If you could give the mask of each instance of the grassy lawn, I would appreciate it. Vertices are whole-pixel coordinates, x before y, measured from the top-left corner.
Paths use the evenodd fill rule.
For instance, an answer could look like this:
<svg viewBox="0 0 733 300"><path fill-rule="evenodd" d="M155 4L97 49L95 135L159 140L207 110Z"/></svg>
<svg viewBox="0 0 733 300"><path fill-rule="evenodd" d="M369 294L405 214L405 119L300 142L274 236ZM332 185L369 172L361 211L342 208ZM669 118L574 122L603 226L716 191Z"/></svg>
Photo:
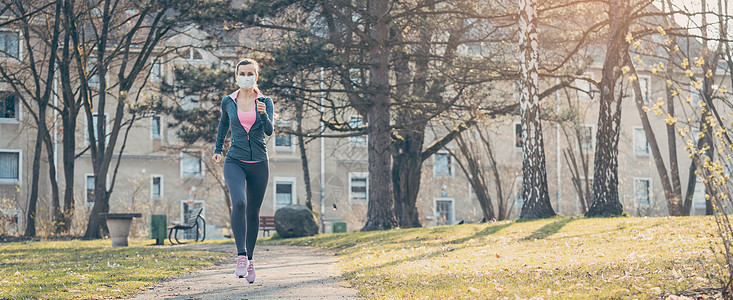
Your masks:
<svg viewBox="0 0 733 300"><path fill-rule="evenodd" d="M306 238L283 240L265 240L261 242L336 248L340 257L340 267L346 278L364 296L376 299L417 298L437 299L556 298L637 298L641 299L660 298L667 294L714 286L706 275L718 265L712 262L711 241L715 221L706 217L686 217L682 218L611 218L605 219L559 218L526 222L505 222L342 234L329 234Z"/></svg>
<svg viewBox="0 0 733 300"><path fill-rule="evenodd" d="M217 262L230 254L199 251L192 251L168 248L145 247L145 245L155 244L153 240L130 240L130 247L112 248L109 240L101 240L87 241L74 240L70 241L38 241L11 243L0 243L0 299L36 298L49 299L79 299L122 297L142 290L147 286L166 278L201 268Z"/></svg>

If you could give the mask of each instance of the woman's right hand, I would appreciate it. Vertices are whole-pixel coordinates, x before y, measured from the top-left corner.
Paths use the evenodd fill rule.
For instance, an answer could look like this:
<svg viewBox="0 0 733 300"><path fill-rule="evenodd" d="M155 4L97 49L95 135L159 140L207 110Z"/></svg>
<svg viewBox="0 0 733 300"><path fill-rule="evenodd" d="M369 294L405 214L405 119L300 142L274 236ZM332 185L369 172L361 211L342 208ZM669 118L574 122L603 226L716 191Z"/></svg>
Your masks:
<svg viewBox="0 0 733 300"><path fill-rule="evenodd" d="M222 155L220 154L214 154L212 158L212 160L216 163L220 163L221 159L222 159Z"/></svg>

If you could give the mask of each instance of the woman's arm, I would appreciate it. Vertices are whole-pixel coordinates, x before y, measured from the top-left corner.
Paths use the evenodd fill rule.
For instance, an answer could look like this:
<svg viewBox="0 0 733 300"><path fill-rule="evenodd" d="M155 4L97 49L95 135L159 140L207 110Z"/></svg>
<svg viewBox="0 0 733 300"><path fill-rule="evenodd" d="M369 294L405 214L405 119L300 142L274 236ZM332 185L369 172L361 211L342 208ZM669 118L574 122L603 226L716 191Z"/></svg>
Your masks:
<svg viewBox="0 0 733 300"><path fill-rule="evenodd" d="M264 133L269 136L271 136L274 129L273 122L274 116L273 118L274 110L273 102L270 98L262 97L257 99L263 102L266 106L266 114L260 114L260 119L263 123Z"/></svg>
<svg viewBox="0 0 733 300"><path fill-rule="evenodd" d="M229 130L229 117L226 108L227 100L226 102L227 96L221 101L221 115L217 131L216 144L214 154L221 154L223 146L224 140Z"/></svg>

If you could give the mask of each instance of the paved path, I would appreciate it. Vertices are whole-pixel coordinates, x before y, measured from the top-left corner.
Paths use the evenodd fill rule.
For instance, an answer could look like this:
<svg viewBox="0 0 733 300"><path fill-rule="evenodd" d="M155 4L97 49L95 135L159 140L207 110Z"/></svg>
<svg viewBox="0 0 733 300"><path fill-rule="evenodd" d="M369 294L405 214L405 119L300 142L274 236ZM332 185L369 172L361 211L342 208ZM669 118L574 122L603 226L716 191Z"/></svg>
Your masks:
<svg viewBox="0 0 733 300"><path fill-rule="evenodd" d="M256 282L249 285L245 279L236 278L233 274L235 263L235 257L209 268L182 275L171 280L160 283L150 289L132 297L132 299L289 299L359 299L358 294L340 275L336 266L337 260L333 252L324 249L303 247L258 245L255 254ZM179 247L191 249L232 253L234 245L184 245Z"/></svg>

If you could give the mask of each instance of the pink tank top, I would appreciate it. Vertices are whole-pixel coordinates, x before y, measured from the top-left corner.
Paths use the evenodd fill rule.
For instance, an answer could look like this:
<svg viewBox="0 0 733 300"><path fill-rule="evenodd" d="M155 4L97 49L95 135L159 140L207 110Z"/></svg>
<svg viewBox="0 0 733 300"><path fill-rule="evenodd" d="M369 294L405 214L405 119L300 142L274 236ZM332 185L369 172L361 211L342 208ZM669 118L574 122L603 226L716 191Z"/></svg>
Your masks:
<svg viewBox="0 0 733 300"><path fill-rule="evenodd" d="M242 126L244 127L245 131L249 132L257 117L256 110L257 109L253 107L253 108L246 112L245 112L238 108L237 113Z"/></svg>
<svg viewBox="0 0 733 300"><path fill-rule="evenodd" d="M243 127L248 134L258 116L257 115L256 105L249 110L245 112L238 108L237 109L237 115L240 122ZM229 96L234 100L235 104L237 103L237 97L240 90L237 90ZM263 97L263 94L257 89L255 89L256 93L257 93L257 97ZM239 160L247 163L256 163L261 161L249 161Z"/></svg>

